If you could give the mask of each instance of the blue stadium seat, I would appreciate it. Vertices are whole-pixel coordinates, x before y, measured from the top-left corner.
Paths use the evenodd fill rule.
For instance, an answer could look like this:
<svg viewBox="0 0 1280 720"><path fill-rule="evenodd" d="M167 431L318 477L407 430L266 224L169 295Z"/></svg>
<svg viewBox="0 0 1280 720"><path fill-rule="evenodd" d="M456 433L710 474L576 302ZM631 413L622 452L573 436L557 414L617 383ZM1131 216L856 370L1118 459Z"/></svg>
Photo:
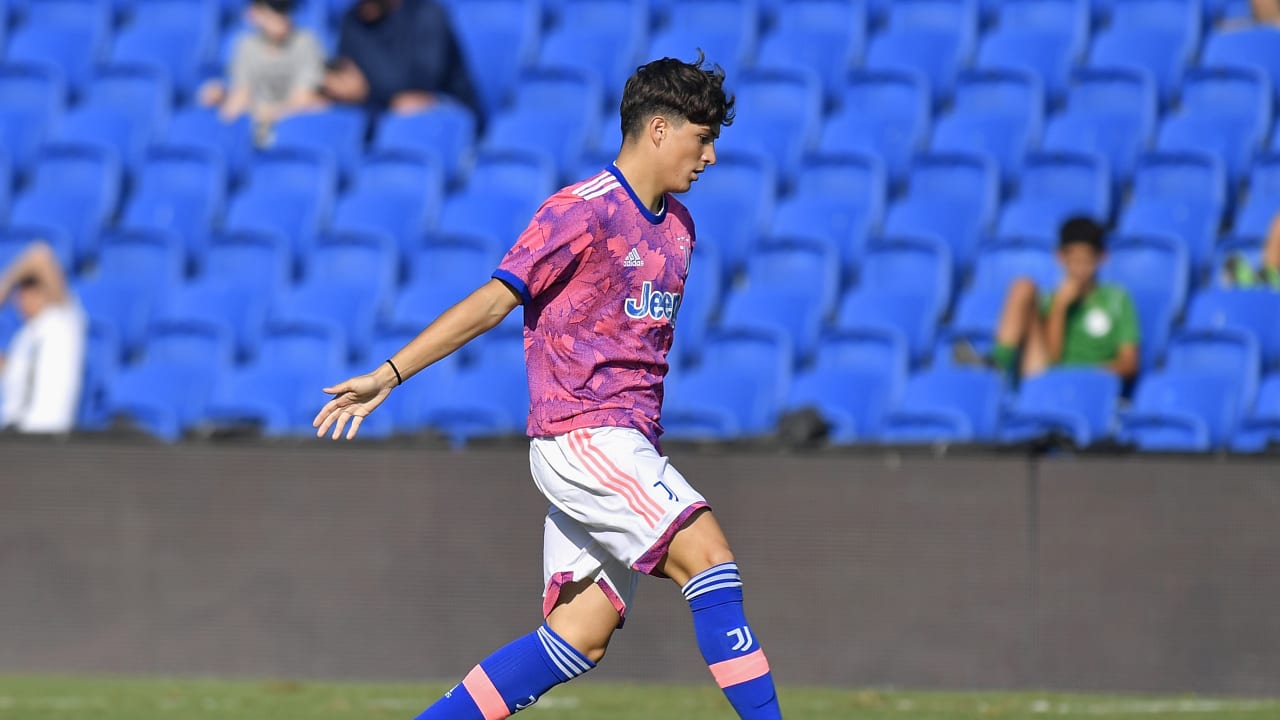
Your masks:
<svg viewBox="0 0 1280 720"><path fill-rule="evenodd" d="M206 325L179 323L166 323L153 327L149 334L144 362L121 370L109 389L105 412L112 417L129 416L142 427L162 439L175 440L192 427L202 416L211 391L219 375L231 367L231 340L225 333Z"/></svg>
<svg viewBox="0 0 1280 720"><path fill-rule="evenodd" d="M337 184L337 173L330 156L298 148L264 151L256 155L247 183L231 202L225 223L226 229L271 230L282 232L290 238L292 250L299 260L308 253L332 206Z"/></svg>
<svg viewBox="0 0 1280 720"><path fill-rule="evenodd" d="M999 431L1000 441L1006 443L1028 442L1058 434L1070 439L1077 448L1084 448L1110 436L1114 427L1121 386L1119 377L1104 369L1058 367L1026 380L1021 385L1017 396L1001 421Z"/></svg>
<svg viewBox="0 0 1280 720"><path fill-rule="evenodd" d="M59 72L40 65L9 64L0 65L0 145L8 154L15 170L22 176L29 172L45 140L56 132L64 112L65 84Z"/></svg>
<svg viewBox="0 0 1280 720"><path fill-rule="evenodd" d="M1061 225L1073 216L1087 216L1105 225L1110 217L1111 203L1111 187L1109 170L1106 160L1098 154L1071 152L1040 152L1027 155L1018 185L1018 194L1002 207L996 230L997 236L1029 236L1042 238L1050 243L1056 243Z"/></svg>
<svg viewBox="0 0 1280 720"><path fill-rule="evenodd" d="M1030 278L1042 292L1048 292L1057 287L1062 277L1062 269L1055 256L1055 249L1035 241L1029 241L1019 238L1000 238L982 244L975 259L972 288L980 292L1007 292L1011 284L1019 278Z"/></svg>
<svg viewBox="0 0 1280 720"><path fill-rule="evenodd" d="M95 64L103 60L108 34L107 4L74 0L41 0L28 10L26 22L9 37L5 57L7 62L38 65L54 70L74 94L82 91L92 76Z"/></svg>
<svg viewBox="0 0 1280 720"><path fill-rule="evenodd" d="M886 30L872 37L865 64L873 70L906 69L922 72L928 79L936 104L949 98L959 69L968 62L975 48L978 31L977 4L969 0L900 0L889 5Z"/></svg>
<svg viewBox="0 0 1280 720"><path fill-rule="evenodd" d="M1171 335L1173 322L1180 308L1174 306L1167 289L1149 286L1137 286L1127 288L1134 304L1139 324L1140 338L1139 344L1140 362L1140 369L1145 372L1158 366L1163 358Z"/></svg>
<svg viewBox="0 0 1280 720"><path fill-rule="evenodd" d="M923 362L932 348L937 327L937 316L929 294L913 291L911 284L903 283L896 289L870 289L854 288L847 293L840 304L834 323L837 329L857 330L861 329L896 330L905 339L911 363L917 365Z"/></svg>
<svg viewBox="0 0 1280 720"><path fill-rule="evenodd" d="M766 240L758 245L748 262L745 286L729 293L722 311L721 326L728 328L760 328L785 334L789 338L799 361L813 351L823 325L834 304L839 283L837 253L833 245L812 239L794 238Z"/></svg>
<svg viewBox="0 0 1280 720"><path fill-rule="evenodd" d="M1088 38L1088 3L1080 0L1021 1L996 2L996 27L984 36L978 49L976 64L978 68L1026 68L1040 77L1047 96L1055 102L1063 97L1069 80L1070 68L1082 54Z"/></svg>
<svg viewBox="0 0 1280 720"><path fill-rule="evenodd" d="M412 380L397 388L379 407L378 412L366 419L366 423L380 413L388 416L391 434L408 434L426 430L421 410L431 402L432 396L440 393L442 389L455 382L459 369L458 354L446 357L414 375ZM370 358L389 358L416 337L421 328L382 329L375 334L369 354ZM310 413L312 417L298 417L304 428L308 427L325 396L316 394L320 386L312 387ZM366 372L368 368L360 367L356 372ZM360 432L364 433L363 425Z"/></svg>
<svg viewBox="0 0 1280 720"><path fill-rule="evenodd" d="M1044 150L1072 152L1095 152L1105 157L1117 181L1126 182L1131 176L1140 153L1146 149L1154 134L1157 114L1156 87L1148 74L1137 70L1117 68L1077 70L1074 74L1065 110L1051 119L1046 129L1043 145Z"/></svg>
<svg viewBox="0 0 1280 720"><path fill-rule="evenodd" d="M209 232L220 218L224 207L227 183L226 171L222 156L206 148L175 146L156 146L151 149L138 175L136 184L123 212L122 221L123 227L165 229L177 231L184 243L184 251L195 255L206 246Z"/></svg>
<svg viewBox="0 0 1280 720"><path fill-rule="evenodd" d="M535 62L541 20L538 3L524 0L477 0L450 5L453 24L486 115L491 116L507 103L521 73Z"/></svg>
<svg viewBox="0 0 1280 720"><path fill-rule="evenodd" d="M1132 68L1148 71L1156 82L1163 100L1167 105L1176 96L1184 68L1196 55L1199 37L1199 17L1193 3L1182 0L1126 0L1115 7L1110 26L1095 38L1089 61L1090 66L1102 68Z"/></svg>
<svg viewBox="0 0 1280 720"><path fill-rule="evenodd" d="M201 261L199 275L201 279L237 286L247 293L272 297L287 285L292 274L288 239L283 233L267 231L227 231L214 234Z"/></svg>
<svg viewBox="0 0 1280 720"><path fill-rule="evenodd" d="M648 20L646 3L633 0L566 0L561 8L556 26L543 37L538 56L538 66L545 68L572 68L597 74L607 106L618 106L626 80L643 61L642 55L648 43Z"/></svg>
<svg viewBox="0 0 1280 720"><path fill-rule="evenodd" d="M895 330L860 329L836 331L824 338L819 347L812 369L797 375L787 399L786 408L795 410L810 406L816 408L833 427L832 438L835 442L848 442L861 439L875 439L884 414L898 403L907 377L907 348L903 336Z"/></svg>
<svg viewBox="0 0 1280 720"><path fill-rule="evenodd" d="M1021 171L1024 154L1038 142L1043 129L1044 94L1040 78L1020 69L965 71L958 79L951 111L940 118L934 129L931 144L932 152L985 154L996 162L1007 189L1012 189L1016 177Z"/></svg>
<svg viewBox="0 0 1280 720"><path fill-rule="evenodd" d="M429 236L421 246L404 258L408 266L405 275L409 284L417 282L445 282L458 279L478 286L488 279L504 255L507 246L492 237L458 234Z"/></svg>
<svg viewBox="0 0 1280 720"><path fill-rule="evenodd" d="M732 87L739 76L741 68L746 67L755 56L758 26L758 14L754 3L731 0L682 0L671 5L668 21L663 29L658 30L651 39L646 58L672 57L687 61L694 60L699 47L705 52L707 60L721 65L726 75L726 85Z"/></svg>
<svg viewBox="0 0 1280 720"><path fill-rule="evenodd" d="M1170 234L1180 237L1187 243L1193 270L1201 270L1210 257L1212 246L1227 203L1227 186L1224 168L1216 157L1208 154L1188 152L1171 153L1164 152L1145 155L1136 169L1131 202L1122 213L1118 231L1124 234Z"/></svg>
<svg viewBox="0 0 1280 720"><path fill-rule="evenodd" d="M1271 94L1267 80L1260 71L1250 68L1214 68L1189 71L1184 87L1180 111L1165 118L1158 132L1156 148L1163 151L1197 151L1211 153L1220 159L1232 185L1242 179L1252 161L1254 152L1263 145L1271 119Z"/></svg>
<svg viewBox="0 0 1280 720"><path fill-rule="evenodd" d="M362 153L367 120L364 108L334 106L321 111L292 114L280 120L273 126L274 138L273 147L281 150L296 148L312 152L331 155L334 165L343 178L354 172Z"/></svg>
<svg viewBox="0 0 1280 720"><path fill-rule="evenodd" d="M384 235L393 240L398 252L407 254L420 245L427 230L426 207L420 198L387 196L383 194L358 192L343 196L339 201L330 224L333 232L344 233Z"/></svg>
<svg viewBox="0 0 1280 720"><path fill-rule="evenodd" d="M122 353L128 355L142 346L152 316L153 304L149 293L141 292L138 284L128 279L97 276L77 281L74 285L75 291L92 324L96 323L110 328L110 333L117 339Z"/></svg>
<svg viewBox="0 0 1280 720"><path fill-rule="evenodd" d="M496 114L491 120L482 141L482 147L494 151L512 150L545 153L555 164L559 178L567 176L598 133L602 119L603 93L598 76L571 68L553 68L527 71L521 75L511 104ZM554 132L545 133L531 132L531 128L555 128Z"/></svg>
<svg viewBox="0 0 1280 720"><path fill-rule="evenodd" d="M112 44L109 61L115 64L146 65L157 68L168 74L178 100L193 98L201 80L203 60L211 53L218 29L215 4L204 0L131 0L131 17Z"/></svg>
<svg viewBox="0 0 1280 720"><path fill-rule="evenodd" d="M1260 352L1264 370L1280 367L1280 310L1280 294L1264 291L1205 289L1194 296L1188 309L1185 325L1188 329L1236 329L1250 333L1256 338Z"/></svg>
<svg viewBox="0 0 1280 720"><path fill-rule="evenodd" d="M37 161L30 184L14 201L9 222L15 225L53 228L70 239L74 262L67 266L73 269L96 255L98 235L102 227L114 214L120 196L121 172L115 154L102 148L75 145L45 144Z"/></svg>
<svg viewBox="0 0 1280 720"><path fill-rule="evenodd" d="M151 143L162 136L169 121L172 89L167 74L144 66L111 65L99 68L85 90L85 99L65 116L55 136L59 141L101 146L115 150L126 169L132 171L140 166Z"/></svg>
<svg viewBox="0 0 1280 720"><path fill-rule="evenodd" d="M961 154L933 154L917 156L913 164L906 196L890 207L883 229L885 235L936 235L945 239L949 246L955 271L962 272L969 267L979 241L993 224L999 196L999 174L993 162L984 156Z"/></svg>
<svg viewBox="0 0 1280 720"><path fill-rule="evenodd" d="M311 417L303 417L301 407L310 406L312 416L322 408L325 396L319 390L334 381L339 373L308 364L297 367L257 363L234 368L219 375L198 424L206 432L221 430L228 432L253 427L265 437L282 437L301 432L302 428L310 428Z"/></svg>
<svg viewBox="0 0 1280 720"><path fill-rule="evenodd" d="M954 273L949 248L940 238L928 235L888 236L869 243L857 287L861 292L894 293L908 287L922 296L931 318L941 318L949 306Z"/></svg>
<svg viewBox="0 0 1280 720"><path fill-rule="evenodd" d="M160 322L178 322L209 325L233 338L238 358L253 358L257 353L266 319L270 296L261 290L215 276L176 286L164 303L157 306L155 317Z"/></svg>
<svg viewBox="0 0 1280 720"><path fill-rule="evenodd" d="M745 109L736 119L731 131L717 143L723 151L761 153L770 158L784 183L789 186L801 170L805 159L816 147L820 132L822 115L822 88L820 78L808 69L746 70L734 83L737 106Z"/></svg>
<svg viewBox="0 0 1280 720"><path fill-rule="evenodd" d="M1219 446L1230 436L1238 418L1237 398L1232 380L1220 374L1209 372L1160 371L1143 377L1139 383L1131 410L1121 415L1120 441L1131 443L1142 451L1204 452Z"/></svg>
<svg viewBox="0 0 1280 720"><path fill-rule="evenodd" d="M881 161L874 155L817 155L809 159L799 173L794 191L779 202L773 217L771 234L775 236L816 236L828 241L840 250L840 261L847 277L854 277L860 264L868 237L878 232L884 216L887 194L887 182Z"/></svg>
<svg viewBox="0 0 1280 720"><path fill-rule="evenodd" d="M310 282L284 289L275 297L268 312L268 324L275 323L323 327L342 338L343 351L347 360L354 362L364 361L377 321L377 298L368 296L358 287L343 285L329 287Z"/></svg>
<svg viewBox="0 0 1280 720"><path fill-rule="evenodd" d="M729 277L747 261L758 237L767 231L772 221L777 183L774 168L768 160L759 156L725 153L719 155L716 165L700 177L693 190L681 198L697 221L699 243L713 245L722 262L723 272Z"/></svg>
<svg viewBox="0 0 1280 720"><path fill-rule="evenodd" d="M246 115L228 124L220 120L215 110L198 107L188 107L175 111L162 138L163 144L174 146L191 146L209 150L222 156L230 179L238 183L247 170L253 147L250 119Z"/></svg>
<svg viewBox="0 0 1280 720"><path fill-rule="evenodd" d="M909 378L897 407L886 414L881 423L879 438L881 442L896 444L919 444L939 442L984 442L993 439L999 417L1003 381L998 373L990 369L935 367Z"/></svg>
<svg viewBox="0 0 1280 720"><path fill-rule="evenodd" d="M1280 103L1280 29L1265 25L1255 26L1229 31L1217 31L1209 34L1205 40L1201 63L1206 66L1260 67L1269 77L1276 101Z"/></svg>
<svg viewBox="0 0 1280 720"><path fill-rule="evenodd" d="M0 224L0 267L6 267L34 242L43 242L49 245L65 269L74 267L73 249L70 237L66 232L51 226L30 225L26 226Z"/></svg>
<svg viewBox="0 0 1280 720"><path fill-rule="evenodd" d="M1187 247L1178 237L1169 235L1121 235L1109 239L1107 245L1107 259L1100 271L1100 279L1119 284L1132 292L1140 289L1151 291L1161 297L1161 304L1170 307L1170 317L1180 315L1188 294L1190 275L1190 267ZM1161 272L1152 272L1152 268L1161 268Z"/></svg>
<svg viewBox="0 0 1280 720"><path fill-rule="evenodd" d="M1260 389L1253 411L1242 420L1231 440L1231 450L1238 452L1260 452L1280 442L1280 374L1273 374L1265 379Z"/></svg>
<svg viewBox="0 0 1280 720"><path fill-rule="evenodd" d="M466 188L446 196L437 230L445 234L462 234L477 233L499 237L509 247L526 227L537 208L554 191L555 169L546 155L511 151L482 151L478 156Z"/></svg>
<svg viewBox="0 0 1280 720"><path fill-rule="evenodd" d="M372 302L379 311L388 307L398 280L400 257L395 239L385 233L367 232L340 232L326 234L319 238L312 252L305 260L303 282L317 287L351 289Z"/></svg>
<svg viewBox="0 0 1280 720"><path fill-rule="evenodd" d="M113 325L91 318L87 327L85 351L85 364L80 403L75 424L77 429L98 430L105 428L107 424L106 404L109 390L119 370L122 354L119 337Z"/></svg>
<svg viewBox="0 0 1280 720"><path fill-rule="evenodd" d="M677 321L678 330L674 333L673 346L669 354L672 366L686 364L700 356L703 342L713 318L718 312L721 304L722 286L721 264L713 245L698 244L693 252L690 271L685 281L684 289L678 310Z"/></svg>
<svg viewBox="0 0 1280 720"><path fill-rule="evenodd" d="M443 165L446 181L452 183L460 181L469 165L476 132L476 120L469 109L457 102L446 101L437 104L425 111L411 114L391 113L384 114L377 123L373 144L376 149L428 156L436 156ZM432 162L434 158L428 157L427 162Z"/></svg>
<svg viewBox="0 0 1280 720"><path fill-rule="evenodd" d="M776 423L791 382L793 350L785 337L775 333L739 330L718 330L710 333L704 343L701 361L697 367L669 375L662 418L668 436L675 438L696 438L710 436L721 439L734 437L760 435L770 432Z"/></svg>
<svg viewBox="0 0 1280 720"><path fill-rule="evenodd" d="M346 339L340 327L331 323L287 322L269 320L264 330L256 363L261 366L292 368L314 368L331 374L335 380L341 369L346 367Z"/></svg>
<svg viewBox="0 0 1280 720"><path fill-rule="evenodd" d="M1234 235L1260 238L1265 237L1276 214L1280 207L1280 154L1269 153L1257 156L1254 160L1249 177L1247 193L1238 205L1232 228Z"/></svg>
<svg viewBox="0 0 1280 720"><path fill-rule="evenodd" d="M862 58L866 41L866 4L864 0L789 0L772 30L762 38L756 61L758 68L804 68L818 73L828 104L836 103L848 74Z"/></svg>
<svg viewBox="0 0 1280 720"><path fill-rule="evenodd" d="M117 278L130 278L136 283L140 292L150 293L159 301L165 300L168 293L180 283L183 276L183 250L180 239L173 231L158 228L113 231L105 235L102 241L96 269L97 273L104 277Z"/></svg>
<svg viewBox="0 0 1280 720"><path fill-rule="evenodd" d="M484 344L484 352L470 365L463 368L447 381L432 385L433 392L423 392L422 401L411 415L411 421L443 433L459 446L471 438L522 434L528 418L529 395L522 343L513 337L505 342Z"/></svg>
<svg viewBox="0 0 1280 720"><path fill-rule="evenodd" d="M12 188L15 183L10 160L7 153L0 147L0 224L7 218L11 198Z"/></svg>
<svg viewBox="0 0 1280 720"><path fill-rule="evenodd" d="M838 110L826 119L819 140L819 151L825 154L871 154L881 158L892 182L904 182L913 155L924 146L931 129L931 98L928 82L923 75L910 71L864 71L853 72L842 90Z"/></svg>
<svg viewBox="0 0 1280 720"><path fill-rule="evenodd" d="M949 367L955 365L954 353L956 342L968 342L981 355L989 357L993 348L996 327L1007 298L1007 289L985 288L975 288L962 292L957 299L953 315L948 326L939 333L933 359L934 366Z"/></svg>
<svg viewBox="0 0 1280 720"><path fill-rule="evenodd" d="M1233 391L1236 408L1242 411L1250 407L1256 394L1261 368L1260 343L1255 333L1235 327L1187 328L1174 335L1169 344L1165 367L1169 371L1216 374L1227 378Z"/></svg>

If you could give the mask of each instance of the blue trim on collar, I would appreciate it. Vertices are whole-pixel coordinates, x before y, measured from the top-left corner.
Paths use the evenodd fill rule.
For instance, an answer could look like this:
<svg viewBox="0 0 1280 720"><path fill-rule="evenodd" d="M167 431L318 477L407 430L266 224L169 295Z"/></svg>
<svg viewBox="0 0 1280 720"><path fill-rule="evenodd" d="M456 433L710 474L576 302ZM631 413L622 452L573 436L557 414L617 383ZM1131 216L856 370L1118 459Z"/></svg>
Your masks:
<svg viewBox="0 0 1280 720"><path fill-rule="evenodd" d="M667 208L666 195L663 196L663 207L661 211L656 214L649 210L647 206L640 200L619 169L617 168L616 163L611 163L606 169L615 176L630 196L636 206L644 217L652 224L659 224L665 219L665 215Z"/></svg>

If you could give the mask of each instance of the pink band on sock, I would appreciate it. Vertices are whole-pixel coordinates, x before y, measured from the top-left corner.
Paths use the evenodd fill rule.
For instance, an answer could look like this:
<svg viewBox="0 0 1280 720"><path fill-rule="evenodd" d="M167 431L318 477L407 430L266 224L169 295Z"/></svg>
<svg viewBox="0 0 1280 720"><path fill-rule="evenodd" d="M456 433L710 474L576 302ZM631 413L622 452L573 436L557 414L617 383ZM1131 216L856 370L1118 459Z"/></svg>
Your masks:
<svg viewBox="0 0 1280 720"><path fill-rule="evenodd" d="M509 717L510 713L504 700L483 668L477 665L468 674L463 681L463 685L479 709L485 720L502 720Z"/></svg>
<svg viewBox="0 0 1280 720"><path fill-rule="evenodd" d="M762 649L758 649L748 655L710 665L709 668L719 687L725 688L753 680L767 674L770 670L767 659Z"/></svg>

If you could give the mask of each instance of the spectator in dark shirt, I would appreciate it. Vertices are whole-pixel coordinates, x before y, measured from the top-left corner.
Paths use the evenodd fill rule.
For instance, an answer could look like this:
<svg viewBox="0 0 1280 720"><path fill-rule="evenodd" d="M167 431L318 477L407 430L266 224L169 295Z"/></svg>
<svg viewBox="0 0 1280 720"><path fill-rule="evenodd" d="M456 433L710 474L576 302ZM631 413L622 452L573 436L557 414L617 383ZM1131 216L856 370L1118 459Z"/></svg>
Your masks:
<svg viewBox="0 0 1280 720"><path fill-rule="evenodd" d="M324 92L337 102L366 105L372 109L411 112L427 109L443 95L450 96L480 114L480 106L462 51L445 9L432 0L359 0L344 16L341 23L337 56L329 65L324 81Z"/></svg>

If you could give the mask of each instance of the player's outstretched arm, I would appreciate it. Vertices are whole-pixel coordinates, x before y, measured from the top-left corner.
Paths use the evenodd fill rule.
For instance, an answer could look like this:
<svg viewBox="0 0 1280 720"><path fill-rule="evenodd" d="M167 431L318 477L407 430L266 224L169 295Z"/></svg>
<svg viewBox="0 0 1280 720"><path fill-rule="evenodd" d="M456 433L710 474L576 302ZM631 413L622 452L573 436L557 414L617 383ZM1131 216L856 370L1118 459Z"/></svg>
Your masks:
<svg viewBox="0 0 1280 720"><path fill-rule="evenodd" d="M334 397L325 404L312 422L320 438L331 432L332 439L339 439L347 422L351 423L345 439L354 438L364 417L380 405L396 386L418 372L452 353L476 337L494 327L520 303L519 293L497 279L491 280L445 312L391 358L395 368L385 362L370 373L354 377L322 390Z"/></svg>

